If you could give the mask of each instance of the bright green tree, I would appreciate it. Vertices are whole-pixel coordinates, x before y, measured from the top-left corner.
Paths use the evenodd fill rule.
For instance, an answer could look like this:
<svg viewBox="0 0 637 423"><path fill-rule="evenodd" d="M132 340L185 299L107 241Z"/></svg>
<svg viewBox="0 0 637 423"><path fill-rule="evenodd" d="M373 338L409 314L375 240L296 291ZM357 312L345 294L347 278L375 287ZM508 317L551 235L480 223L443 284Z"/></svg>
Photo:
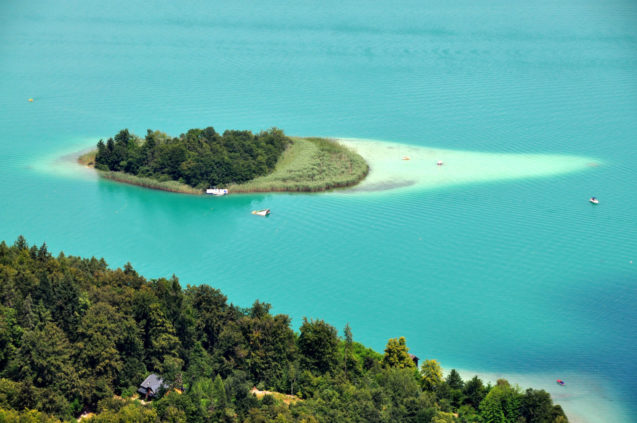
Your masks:
<svg viewBox="0 0 637 423"><path fill-rule="evenodd" d="M421 367L421 384L424 390L429 391L435 391L438 386L442 384L443 380L443 375L442 370L438 361L432 359L424 361Z"/></svg>
<svg viewBox="0 0 637 423"><path fill-rule="evenodd" d="M409 351L406 345L406 341L404 337L394 338L389 339L385 349L385 353L382 361L385 366L400 368L414 368L415 364L408 352Z"/></svg>

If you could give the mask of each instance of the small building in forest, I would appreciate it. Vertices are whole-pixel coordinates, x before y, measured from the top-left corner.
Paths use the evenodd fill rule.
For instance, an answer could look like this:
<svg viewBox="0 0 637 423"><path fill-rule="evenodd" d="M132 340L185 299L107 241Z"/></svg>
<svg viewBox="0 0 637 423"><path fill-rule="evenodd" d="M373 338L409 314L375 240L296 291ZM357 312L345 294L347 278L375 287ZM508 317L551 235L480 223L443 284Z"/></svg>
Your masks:
<svg viewBox="0 0 637 423"><path fill-rule="evenodd" d="M417 357L417 356L413 354L409 354L410 357L414 363L416 367L418 367L419 357Z"/></svg>
<svg viewBox="0 0 637 423"><path fill-rule="evenodd" d="M163 381L158 375L154 374L150 374L142 383L137 391L139 393L144 396L144 399L147 400L154 398L158 393L161 388L167 388Z"/></svg>

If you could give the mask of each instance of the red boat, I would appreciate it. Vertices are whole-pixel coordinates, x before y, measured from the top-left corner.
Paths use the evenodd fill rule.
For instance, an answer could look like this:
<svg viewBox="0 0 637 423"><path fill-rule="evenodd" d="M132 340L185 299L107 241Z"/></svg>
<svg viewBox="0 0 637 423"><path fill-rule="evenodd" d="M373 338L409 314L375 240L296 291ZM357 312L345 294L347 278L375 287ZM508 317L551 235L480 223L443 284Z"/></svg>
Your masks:
<svg viewBox="0 0 637 423"><path fill-rule="evenodd" d="M556 382L558 382L556 383L562 386L566 385L565 384L565 382L563 380L559 379L558 378Z"/></svg>

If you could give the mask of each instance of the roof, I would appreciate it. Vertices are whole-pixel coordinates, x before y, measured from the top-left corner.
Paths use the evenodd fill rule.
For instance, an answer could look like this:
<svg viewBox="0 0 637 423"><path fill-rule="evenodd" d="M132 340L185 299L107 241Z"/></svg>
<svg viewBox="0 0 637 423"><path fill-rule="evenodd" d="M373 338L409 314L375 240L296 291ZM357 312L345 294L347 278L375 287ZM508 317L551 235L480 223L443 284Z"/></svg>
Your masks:
<svg viewBox="0 0 637 423"><path fill-rule="evenodd" d="M410 358L413 360L419 360L419 356L418 358L417 356L413 354L409 354Z"/></svg>
<svg viewBox="0 0 637 423"><path fill-rule="evenodd" d="M142 383L140 387L145 389L149 388L151 389L153 393L157 393L161 388L164 384L163 381L158 375L154 374L150 374Z"/></svg>

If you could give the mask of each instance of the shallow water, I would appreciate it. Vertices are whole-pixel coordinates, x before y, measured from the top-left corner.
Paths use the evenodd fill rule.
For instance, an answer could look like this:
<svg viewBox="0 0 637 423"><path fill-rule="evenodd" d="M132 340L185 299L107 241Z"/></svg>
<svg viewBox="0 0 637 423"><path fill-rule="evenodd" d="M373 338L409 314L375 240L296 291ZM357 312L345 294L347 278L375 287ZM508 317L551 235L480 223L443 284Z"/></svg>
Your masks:
<svg viewBox="0 0 637 423"><path fill-rule="evenodd" d="M402 2L323 2L320 6L296 2L161 2L151 9L131 2L88 3L0 2L0 238L11 241L23 233L30 242L46 242L53 251L104 257L114 267L129 261L149 278L177 274L184 284L208 283L222 289L235 304L248 305L256 298L273 303L275 311L290 314L297 326L303 316L324 318L340 329L349 321L356 339L382 351L388 337L406 336L411 351L422 358L437 358L445 366L523 378L550 389L572 418L598 422L636 422L637 272L637 153L637 4L627 1L566 1L556 2ZM589 158L601 165L537 178L534 171L515 179L397 189L391 193L239 195L220 198L202 198L152 191L96 179L90 172L50 164L58 157L82 149L124 127L143 135L148 127L174 134L206 125L257 130L277 125L291 134L386 140L435 149L504 154L543 154ZM256 208L271 208L274 213L266 220L249 214ZM586 201L594 194L601 199L597 208ZM558 377L568 382L564 390L553 383Z"/></svg>

